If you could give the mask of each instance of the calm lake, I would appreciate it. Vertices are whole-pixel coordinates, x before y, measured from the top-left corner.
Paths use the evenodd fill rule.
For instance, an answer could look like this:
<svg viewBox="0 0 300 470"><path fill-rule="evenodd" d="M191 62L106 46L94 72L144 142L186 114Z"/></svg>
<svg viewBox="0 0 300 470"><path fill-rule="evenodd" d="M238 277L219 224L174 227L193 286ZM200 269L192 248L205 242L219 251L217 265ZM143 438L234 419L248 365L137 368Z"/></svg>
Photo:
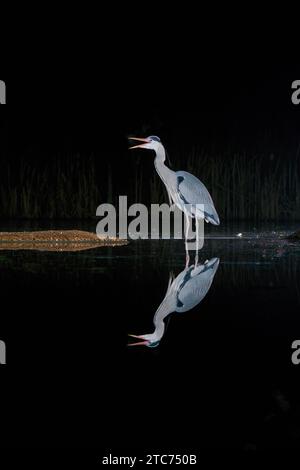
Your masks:
<svg viewBox="0 0 300 470"><path fill-rule="evenodd" d="M300 244L286 242L281 237L296 230L296 226L268 225L260 227L245 223L208 229L204 246L199 253L199 270L185 269L185 250L183 240L140 240L121 247L98 248L80 252L0 251L0 272L2 301L0 339L5 341L7 349L6 382L2 402L5 406L5 430L2 437L3 444L17 446L122 448L171 449L238 448L250 452L264 448L297 447L300 443L300 366L292 363L292 342L300 339ZM168 286L172 290L161 308L163 334L159 326L159 340L147 345L127 346L136 340L128 336L154 333L153 316L166 297ZM1 230L30 230L54 226L19 223L1 225ZM60 221L53 228L76 228L95 231L95 223L67 223ZM194 255L191 251L190 265L194 264ZM211 267L205 260L214 260Z"/></svg>

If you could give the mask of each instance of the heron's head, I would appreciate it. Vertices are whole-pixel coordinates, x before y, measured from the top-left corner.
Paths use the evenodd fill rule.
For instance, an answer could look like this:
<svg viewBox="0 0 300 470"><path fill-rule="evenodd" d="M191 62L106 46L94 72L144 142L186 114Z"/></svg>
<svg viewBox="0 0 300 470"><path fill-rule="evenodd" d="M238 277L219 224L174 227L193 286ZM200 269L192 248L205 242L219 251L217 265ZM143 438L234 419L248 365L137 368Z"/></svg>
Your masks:
<svg viewBox="0 0 300 470"><path fill-rule="evenodd" d="M155 136L150 136L146 138L142 138L130 137L129 140L131 140L141 142L141 143L130 147L130 149L141 148L149 149L157 151L162 145L159 137Z"/></svg>

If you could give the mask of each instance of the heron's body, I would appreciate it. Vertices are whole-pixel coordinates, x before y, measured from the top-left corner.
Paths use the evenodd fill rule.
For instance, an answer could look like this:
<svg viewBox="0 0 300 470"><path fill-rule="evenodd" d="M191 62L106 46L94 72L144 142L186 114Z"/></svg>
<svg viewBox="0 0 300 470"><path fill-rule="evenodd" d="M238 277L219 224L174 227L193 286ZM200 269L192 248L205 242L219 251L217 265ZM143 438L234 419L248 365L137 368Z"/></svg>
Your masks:
<svg viewBox="0 0 300 470"><path fill-rule="evenodd" d="M159 138L155 136L151 136L147 138L131 138L134 140L142 141L143 143L130 148L143 148L155 150L156 156L154 163L156 170L166 187L169 196L170 202L172 202L188 216L198 219L202 219L215 225L220 225L219 218L212 199L206 187L200 180L190 173L183 171L174 172L165 165L165 150Z"/></svg>
<svg viewBox="0 0 300 470"><path fill-rule="evenodd" d="M196 218L196 240L198 229L198 220L202 219L215 225L219 225L220 221L212 199L204 184L197 178L193 175L184 171L173 171L165 165L165 161L166 157L164 148L157 136L151 136L147 138L130 138L141 142L143 142L130 148L142 148L154 150L156 155L154 162L155 167L167 190L170 202L173 203L184 212L187 220L186 241L188 237L189 217ZM189 258L187 246L186 245L187 260L185 269L174 279L170 279L168 289L164 299L154 315L153 324L154 322L154 333L140 336L130 335L143 341L130 345L144 345L153 347L158 345L164 334L165 328L164 320L171 312L186 312L201 302L207 293L211 285L219 264L219 258L214 258L199 266L197 261L193 266L189 267ZM198 260L198 244L196 245L197 254L195 260Z"/></svg>
<svg viewBox="0 0 300 470"><path fill-rule="evenodd" d="M214 258L203 264L198 264L187 267L174 279L170 277L168 288L165 297L156 312L153 319L154 331L152 334L136 336L132 336L144 341L133 345L145 345L153 347L158 345L165 332L165 320L167 316L174 312L186 312L192 309L202 301L208 292L210 288L219 265L219 258Z"/></svg>
<svg viewBox="0 0 300 470"><path fill-rule="evenodd" d="M168 192L169 196L175 205L189 216L197 219L200 218L215 225L219 225L220 221L212 199L204 184L196 177L188 172L182 171L174 172L165 165L165 151L162 145L156 150L155 167L157 172L164 183Z"/></svg>

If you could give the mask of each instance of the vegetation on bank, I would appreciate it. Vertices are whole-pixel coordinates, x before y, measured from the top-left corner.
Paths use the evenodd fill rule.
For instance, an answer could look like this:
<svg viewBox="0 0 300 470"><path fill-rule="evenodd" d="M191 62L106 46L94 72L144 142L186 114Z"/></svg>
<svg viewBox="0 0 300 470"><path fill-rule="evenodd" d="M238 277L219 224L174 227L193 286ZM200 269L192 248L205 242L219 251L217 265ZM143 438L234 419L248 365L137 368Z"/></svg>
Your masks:
<svg viewBox="0 0 300 470"><path fill-rule="evenodd" d="M147 204L167 202L167 196L164 187L153 167L149 171L149 164L144 164L140 161L132 160L131 166L126 175L118 174L118 166L114 167L104 163L102 169L100 160L92 156L80 155L49 158L46 163L37 166L27 163L25 159L14 163L13 169L9 160L4 160L1 169L0 206L0 218L90 218L95 216L97 206L105 202L118 203L118 195L125 194L125 187L130 201ZM173 169L180 169L189 171L200 178L210 191L221 219L228 220L276 221L281 220L295 221L300 219L300 154L288 159L272 155L251 155L243 154L211 155L195 148L187 158L179 155L172 156ZM120 179L123 183L120 193Z"/></svg>

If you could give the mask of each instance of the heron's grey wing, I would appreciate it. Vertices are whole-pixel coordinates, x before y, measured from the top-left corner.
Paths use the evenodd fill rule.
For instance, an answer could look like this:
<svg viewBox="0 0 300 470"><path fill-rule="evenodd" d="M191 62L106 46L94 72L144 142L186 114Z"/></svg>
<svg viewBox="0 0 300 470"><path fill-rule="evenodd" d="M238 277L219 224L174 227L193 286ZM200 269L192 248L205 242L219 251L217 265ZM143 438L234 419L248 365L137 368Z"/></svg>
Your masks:
<svg viewBox="0 0 300 470"><path fill-rule="evenodd" d="M219 259L213 258L203 265L199 265L198 267L193 267L189 272L190 275L185 278L178 292L177 303L177 312L184 312L189 310L194 307L204 299L210 288L219 265Z"/></svg>
<svg viewBox="0 0 300 470"><path fill-rule="evenodd" d="M189 281L182 289L179 294L177 302L177 312L185 312L191 309L201 302L204 298L208 292L211 286L214 277L205 277L203 278L199 275Z"/></svg>
<svg viewBox="0 0 300 470"><path fill-rule="evenodd" d="M205 186L198 178L191 174L187 172L181 171L176 172L177 180L177 189L181 199L184 204L192 204L190 205L203 204L204 206L204 218L208 221L215 225L219 225L220 221L212 199L210 194Z"/></svg>

